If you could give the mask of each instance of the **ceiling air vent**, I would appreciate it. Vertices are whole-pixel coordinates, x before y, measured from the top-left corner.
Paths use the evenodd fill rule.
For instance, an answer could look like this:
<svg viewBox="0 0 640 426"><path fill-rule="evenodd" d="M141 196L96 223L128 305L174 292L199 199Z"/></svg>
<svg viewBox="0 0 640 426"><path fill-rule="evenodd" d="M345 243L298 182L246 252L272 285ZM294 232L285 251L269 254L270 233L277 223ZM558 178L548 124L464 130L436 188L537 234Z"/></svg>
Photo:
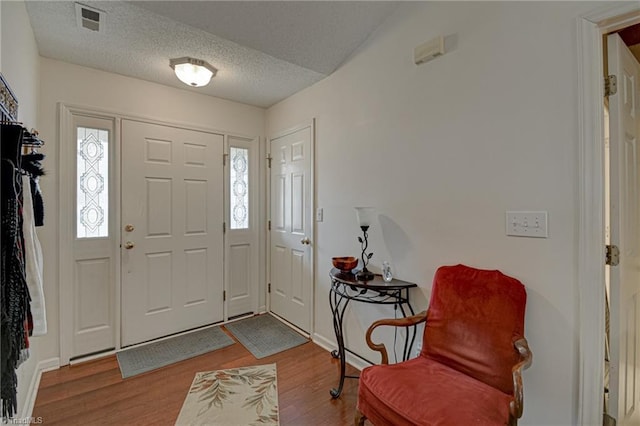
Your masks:
<svg viewBox="0 0 640 426"><path fill-rule="evenodd" d="M84 5L79 3L75 3L76 13L76 20L79 27L98 32L104 31L105 12L101 10Z"/></svg>

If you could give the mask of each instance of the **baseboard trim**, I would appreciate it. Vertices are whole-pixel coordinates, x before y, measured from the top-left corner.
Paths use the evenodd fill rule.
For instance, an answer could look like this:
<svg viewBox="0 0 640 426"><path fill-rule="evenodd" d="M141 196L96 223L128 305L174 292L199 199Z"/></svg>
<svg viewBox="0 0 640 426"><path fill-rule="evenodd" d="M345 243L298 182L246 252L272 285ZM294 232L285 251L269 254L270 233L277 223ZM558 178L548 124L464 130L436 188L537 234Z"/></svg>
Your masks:
<svg viewBox="0 0 640 426"><path fill-rule="evenodd" d="M28 389L27 397L21 413L21 419L31 418L33 410L37 396L39 385L41 379L42 373L49 371L55 370L60 368L60 358L53 358L39 361L36 368Z"/></svg>
<svg viewBox="0 0 640 426"><path fill-rule="evenodd" d="M329 352L331 352L337 349L337 345L334 341L323 336L317 333L313 333L313 342ZM370 366L371 364L362 358L354 354L347 352L346 355L346 362L352 366L360 371L366 367Z"/></svg>

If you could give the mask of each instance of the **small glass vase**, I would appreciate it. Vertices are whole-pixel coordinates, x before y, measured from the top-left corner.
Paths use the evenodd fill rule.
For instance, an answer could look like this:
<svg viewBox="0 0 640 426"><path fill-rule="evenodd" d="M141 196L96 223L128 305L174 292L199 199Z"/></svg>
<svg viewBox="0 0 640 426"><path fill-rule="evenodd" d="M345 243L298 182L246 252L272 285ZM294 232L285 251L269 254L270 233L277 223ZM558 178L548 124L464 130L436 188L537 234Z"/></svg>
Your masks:
<svg viewBox="0 0 640 426"><path fill-rule="evenodd" d="M385 282L391 282L393 279L392 271L389 262L385 261L382 266L382 277Z"/></svg>

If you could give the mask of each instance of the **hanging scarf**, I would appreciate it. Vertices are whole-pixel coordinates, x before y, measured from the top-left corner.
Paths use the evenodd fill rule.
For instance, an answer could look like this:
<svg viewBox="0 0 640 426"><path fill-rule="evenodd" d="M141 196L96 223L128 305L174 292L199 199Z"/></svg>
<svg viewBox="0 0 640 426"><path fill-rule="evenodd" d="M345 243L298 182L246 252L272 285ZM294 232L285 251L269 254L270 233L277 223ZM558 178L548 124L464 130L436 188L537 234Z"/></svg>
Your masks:
<svg viewBox="0 0 640 426"><path fill-rule="evenodd" d="M44 222L44 212L43 199L39 184L39 177L44 175L45 172L42 166L42 161L45 157L45 155L41 153L31 153L22 156L21 170L27 172L30 177L30 186L29 184L32 200L33 210L33 214L35 226L43 226Z"/></svg>

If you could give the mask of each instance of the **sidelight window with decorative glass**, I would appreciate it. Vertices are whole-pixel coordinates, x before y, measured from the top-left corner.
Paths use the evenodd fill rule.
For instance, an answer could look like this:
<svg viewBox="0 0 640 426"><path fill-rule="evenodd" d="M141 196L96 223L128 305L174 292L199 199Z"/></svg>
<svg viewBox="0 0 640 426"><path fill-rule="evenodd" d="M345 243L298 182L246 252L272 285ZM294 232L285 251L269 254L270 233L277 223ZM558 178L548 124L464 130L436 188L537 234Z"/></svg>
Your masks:
<svg viewBox="0 0 640 426"><path fill-rule="evenodd" d="M76 205L77 213L76 238L92 238L107 237L109 233L109 154L109 130L77 126L77 139L76 196L77 200Z"/></svg>

